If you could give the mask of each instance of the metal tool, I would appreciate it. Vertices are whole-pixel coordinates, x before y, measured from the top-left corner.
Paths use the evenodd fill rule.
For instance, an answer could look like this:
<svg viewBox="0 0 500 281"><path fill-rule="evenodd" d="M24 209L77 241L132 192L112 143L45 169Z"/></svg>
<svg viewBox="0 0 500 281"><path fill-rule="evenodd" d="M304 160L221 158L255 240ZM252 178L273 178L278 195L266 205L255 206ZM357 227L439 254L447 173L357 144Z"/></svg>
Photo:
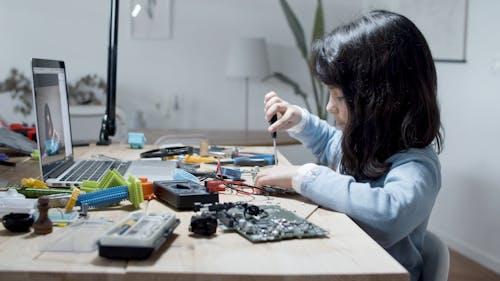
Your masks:
<svg viewBox="0 0 500 281"><path fill-rule="evenodd" d="M221 160L217 162L210 162L205 164L216 164L220 163L221 165L232 164L236 166L247 166L252 167L257 166L261 167L264 166L271 165L276 162L275 161L275 156L270 154L258 154L256 155L236 157L232 159L226 160Z"/></svg>
<svg viewBox="0 0 500 281"><path fill-rule="evenodd" d="M273 142L273 146L274 164L277 165L278 163L277 151L276 144L277 133L276 131L272 133ZM271 125L277 121L277 114L275 114L271 119L270 121L269 119L269 124Z"/></svg>

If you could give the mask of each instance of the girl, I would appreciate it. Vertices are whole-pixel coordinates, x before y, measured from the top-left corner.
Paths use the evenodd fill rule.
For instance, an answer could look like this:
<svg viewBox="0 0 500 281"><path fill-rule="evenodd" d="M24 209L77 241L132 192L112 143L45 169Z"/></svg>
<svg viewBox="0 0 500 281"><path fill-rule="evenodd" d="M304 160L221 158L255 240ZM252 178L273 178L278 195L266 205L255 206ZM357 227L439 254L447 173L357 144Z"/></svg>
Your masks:
<svg viewBox="0 0 500 281"><path fill-rule="evenodd" d="M256 186L273 185L293 189L321 206L342 212L349 216L408 270L413 281L420 279L423 263L421 253L428 220L441 184L440 165L437 155L441 150L442 144L440 117L437 99L437 77L431 53L424 37L414 24L404 16L385 11L373 11L367 15L335 30L316 43L313 49L312 66L318 78L328 87L330 95L326 110L336 118L335 128L298 106L291 105L272 92L264 96L266 120L278 113L282 117L268 128L270 132L286 130L313 152L319 162L330 167L310 163L300 166L278 166L261 172L255 179Z"/></svg>
<svg viewBox="0 0 500 281"><path fill-rule="evenodd" d="M44 156L50 155L54 155L58 154L61 145L60 140L59 134L58 133L54 127L53 121L51 117L49 105L46 103L44 107L45 129L45 149Z"/></svg>

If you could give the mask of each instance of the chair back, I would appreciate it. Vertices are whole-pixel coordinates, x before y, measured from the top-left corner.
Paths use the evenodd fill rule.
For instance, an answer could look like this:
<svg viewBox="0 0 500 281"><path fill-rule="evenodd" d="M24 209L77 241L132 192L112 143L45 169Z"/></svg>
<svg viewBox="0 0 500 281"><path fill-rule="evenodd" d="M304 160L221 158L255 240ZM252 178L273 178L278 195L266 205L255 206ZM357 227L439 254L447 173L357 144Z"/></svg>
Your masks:
<svg viewBox="0 0 500 281"><path fill-rule="evenodd" d="M450 259L449 250L445 243L437 236L434 233L427 231L424 240L422 255L423 259L423 270L421 278L421 281L448 281L448 276L450 263Z"/></svg>
<svg viewBox="0 0 500 281"><path fill-rule="evenodd" d="M200 134L174 134L170 135L165 135L161 136L154 141L154 145L162 147L162 146L177 145L184 145L199 146L201 141L207 139L206 135Z"/></svg>

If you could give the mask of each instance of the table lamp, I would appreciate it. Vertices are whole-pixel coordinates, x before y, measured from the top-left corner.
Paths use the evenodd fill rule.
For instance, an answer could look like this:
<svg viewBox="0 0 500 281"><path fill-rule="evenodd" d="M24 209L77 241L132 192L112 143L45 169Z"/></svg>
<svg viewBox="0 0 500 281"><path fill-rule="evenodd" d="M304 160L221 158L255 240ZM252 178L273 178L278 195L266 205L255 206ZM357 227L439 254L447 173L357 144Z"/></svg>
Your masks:
<svg viewBox="0 0 500 281"><path fill-rule="evenodd" d="M270 74L270 70L266 46L264 38L239 38L232 43L229 53L226 68L226 77L244 78L245 90L245 133L248 134L248 118L249 96L249 82L250 78L262 78Z"/></svg>

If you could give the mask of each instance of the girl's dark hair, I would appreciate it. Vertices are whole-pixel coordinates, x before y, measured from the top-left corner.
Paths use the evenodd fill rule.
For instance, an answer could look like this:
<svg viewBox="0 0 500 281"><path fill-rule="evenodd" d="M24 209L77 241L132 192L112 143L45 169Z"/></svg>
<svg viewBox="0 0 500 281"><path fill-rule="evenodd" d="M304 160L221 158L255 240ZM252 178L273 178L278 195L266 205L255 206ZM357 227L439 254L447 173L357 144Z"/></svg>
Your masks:
<svg viewBox="0 0 500 281"><path fill-rule="evenodd" d="M349 114L342 141L341 172L353 176L358 180L378 178L386 172L390 164L384 162L387 158L396 153L410 148L423 148L434 142L439 153L442 149L442 141L440 115L437 97L437 80L435 67L429 47L424 37L415 25L404 16L386 11L376 10L344 26L340 26L313 45L312 67L317 76L324 84L341 89L348 105Z"/></svg>

